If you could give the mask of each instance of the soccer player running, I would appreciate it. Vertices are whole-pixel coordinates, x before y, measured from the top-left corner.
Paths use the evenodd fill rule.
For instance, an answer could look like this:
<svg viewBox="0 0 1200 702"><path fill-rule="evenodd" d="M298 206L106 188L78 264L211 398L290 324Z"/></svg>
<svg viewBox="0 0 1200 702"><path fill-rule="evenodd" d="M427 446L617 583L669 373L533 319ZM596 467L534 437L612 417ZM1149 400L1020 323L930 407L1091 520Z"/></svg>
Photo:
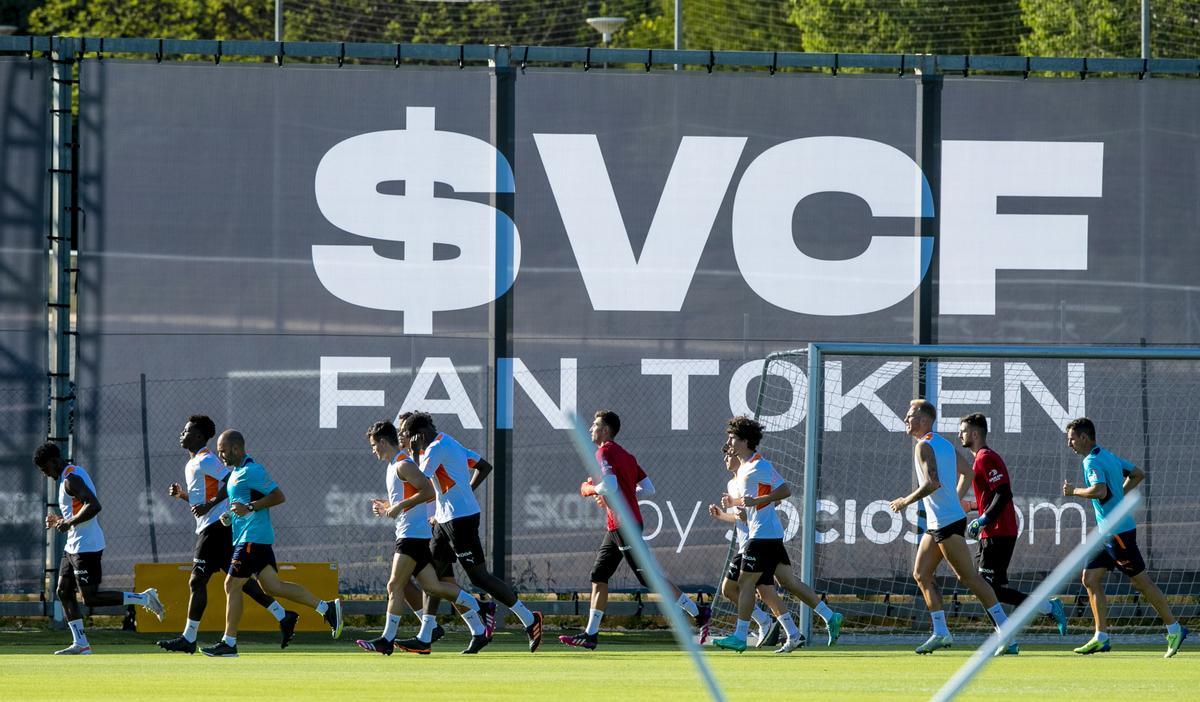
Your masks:
<svg viewBox="0 0 1200 702"><path fill-rule="evenodd" d="M50 512L44 520L45 527L67 535L55 593L62 605L72 637L72 645L54 652L58 655L89 655L93 651L86 637L76 594L77 589L85 604L92 607L138 604L153 613L162 621L164 609L153 587L140 593L98 590L102 577L102 554L105 547L105 538L96 515L102 510L94 483L85 469L64 460L57 445L47 442L38 447L33 454L33 462L43 474L57 482L58 499L61 515Z"/></svg>
<svg viewBox="0 0 1200 702"><path fill-rule="evenodd" d="M647 586L642 564L638 563L631 546L625 545L619 531L617 515L604 501L619 498L625 500L641 531L643 522L638 501L638 495L650 496L654 493L653 485L635 457L614 441L621 428L620 417L609 409L595 412L590 438L598 447L596 456L603 478L601 485L594 485L590 478L581 484L580 493L583 498L599 498L606 511L607 530L596 557L591 574L592 589L589 616L585 630L572 636L559 636L560 643L593 651L597 647L599 629L608 600L608 582L624 558L640 584ZM697 605L673 584L668 582L675 598L675 604L692 616L700 630L700 643L706 641L711 607Z"/></svg>
<svg viewBox="0 0 1200 702"><path fill-rule="evenodd" d="M935 579L936 569L943 559L949 563L959 581L975 595L998 629L1007 619L992 587L977 571L964 538L967 520L960 501L974 472L947 439L932 431L937 414L934 405L925 399L911 400L905 420L908 435L917 439L913 452L913 463L919 485L911 494L892 500L889 507L898 514L919 500L923 502L928 518L928 529L921 537L915 559L913 577L922 593L933 623L933 634L914 651L919 654L928 654L940 648L950 648L953 638L947 627L941 594ZM1019 646L1014 642L997 650L994 655L1019 654Z"/></svg>
<svg viewBox="0 0 1200 702"><path fill-rule="evenodd" d="M790 488L773 466L757 449L765 431L761 424L745 415L728 420L726 449L741 462L735 478L735 492L730 495L730 504L745 510L747 526L747 540L738 577L738 616L733 634L713 641L716 646L740 652L746 649L756 587L761 583L771 584L773 578L814 610L826 623L829 635L828 645L833 646L839 637L843 615L832 611L814 591L791 573L790 561L783 543L784 532L774 504L790 496ZM803 639L786 610L780 618L789 638L776 652L786 654L803 644Z"/></svg>
<svg viewBox="0 0 1200 702"><path fill-rule="evenodd" d="M158 646L166 650L194 654L200 621L207 605L207 587L210 577L218 572L227 572L232 558L233 546L231 529L219 520L227 508L227 483L230 472L206 445L216 434L214 422L205 415L193 415L188 418L180 434L179 444L191 455L184 468L186 489L178 483L172 483L168 491L171 496L187 502L196 520L196 540L192 572L188 582L190 593L186 623L183 633L177 638L157 641ZM281 633L281 648L286 648L293 637L298 614L284 609L282 605L266 594L256 580L246 580L243 591L264 608L279 622Z"/></svg>
<svg viewBox="0 0 1200 702"><path fill-rule="evenodd" d="M540 612L531 612L517 597L510 586L487 570L483 548L479 537L480 509L473 491L492 471L492 465L447 434L438 432L429 413L416 412L404 420L401 437L408 442L412 453L419 456L420 471L432 481L436 497L431 547L435 570L443 581L453 582L453 563L457 560L472 583L503 604L521 620L529 640L529 652L537 652L542 640L542 616ZM436 624L434 614L437 602L427 595L424 618L418 639L429 641ZM481 638L473 635L471 643L463 653L476 653L491 639L489 631Z"/></svg>
<svg viewBox="0 0 1200 702"><path fill-rule="evenodd" d="M731 476L727 484L727 492L722 495L721 506L710 504L707 510L714 519L733 524L737 548L735 555L730 559L721 583L721 593L737 607L739 600L739 581L748 535L748 528L746 522L746 508L732 506L733 496L741 494L741 486L736 476L741 463L737 455L723 447L724 464ZM787 631L787 643L803 642L803 636L796 626L773 584L760 582L756 588L758 596L778 619L774 619L754 603L751 618L758 628L757 648L767 645L770 635L771 623L776 620L781 628ZM794 645L789 649L786 644L775 653L787 653L799 646Z"/></svg>
<svg viewBox="0 0 1200 702"><path fill-rule="evenodd" d="M219 435L217 446L218 456L231 471L227 485L230 510L221 517L232 526L233 552L224 585L226 596L226 624L223 638L218 642L200 649L203 654L214 657L234 657L238 656L237 637L243 606L242 592L248 579L255 578L266 593L312 607L330 625L333 638L340 636L343 622L341 600L321 601L304 587L280 578L273 550L274 532L269 509L282 504L286 499L282 491L263 466L246 454L244 438L240 432L230 429Z"/></svg>
<svg viewBox="0 0 1200 702"><path fill-rule="evenodd" d="M1131 514L1126 516L1116 527L1113 535L1100 552L1088 562L1082 574L1082 581L1088 594L1095 625L1095 635L1087 642L1073 651L1078 654L1107 653L1112 647L1107 631L1107 605L1103 581L1108 570L1117 569L1129 578L1131 583L1154 608L1166 626L1167 649L1164 658L1176 655L1189 631L1178 622L1162 592L1150 578L1136 541L1136 524ZM1145 471L1097 444L1095 424L1085 416L1073 420L1067 424L1067 444L1074 452L1083 457L1082 465L1085 487L1078 487L1065 480L1061 491L1065 497L1079 497L1091 499L1098 525L1105 523L1127 493L1145 479Z"/></svg>
<svg viewBox="0 0 1200 702"><path fill-rule="evenodd" d="M987 445L987 418L982 413L974 413L961 418L959 428L959 441L974 456L972 485L975 499L974 508L981 515L968 523L965 537L979 540L976 562L981 575L992 587L999 601L1016 607L1024 602L1028 595L1009 587L1007 572L1018 536L1018 525L1009 473L1003 459ZM1061 600L1055 597L1039 603L1039 612L1054 619L1060 636L1066 636L1067 621Z"/></svg>
<svg viewBox="0 0 1200 702"><path fill-rule="evenodd" d="M402 446L395 426L390 421L378 421L369 428L367 435L373 454L387 465L385 476L388 500L372 500L372 512L378 516L395 520L396 539L390 578L387 585L388 599L386 625L381 637L373 640L359 640L355 643L364 650L388 655L392 654L405 598L404 589L414 574L421 588L433 595L453 601L460 611L471 632L477 651L487 642L475 644L476 638L485 638L483 624L479 617L479 605L475 598L454 584L439 580L432 566L432 556L429 546L431 535L428 505L436 496L432 482L421 473L408 448ZM431 639L418 637L400 642L402 650L425 655L431 652Z"/></svg>

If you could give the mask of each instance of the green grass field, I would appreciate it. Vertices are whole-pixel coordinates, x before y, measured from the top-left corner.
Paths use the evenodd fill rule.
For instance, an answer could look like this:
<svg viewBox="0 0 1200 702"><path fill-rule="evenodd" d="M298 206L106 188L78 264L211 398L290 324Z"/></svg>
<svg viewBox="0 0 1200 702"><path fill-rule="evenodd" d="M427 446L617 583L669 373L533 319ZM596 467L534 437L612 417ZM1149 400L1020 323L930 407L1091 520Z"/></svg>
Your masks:
<svg viewBox="0 0 1200 702"><path fill-rule="evenodd" d="M322 634L301 634L289 649L281 652L268 634L253 634L239 639L239 659L216 659L163 652L152 645L157 636L96 629L88 633L96 653L88 657L57 657L48 654L70 642L67 632L34 631L0 632L0 700L210 700L236 697L255 700L337 699L342 700L409 699L423 702L489 700L700 700L705 695L688 658L676 651L663 633L604 634L597 652L567 649L557 642L558 631L549 631L542 652L528 655L523 635L499 632L494 643L477 657L458 656L466 636L450 633L429 657L398 653L390 657L360 652L353 639L377 636L377 631L346 630L337 642ZM909 647L847 646L805 648L785 657L753 650L741 655L706 648L705 655L730 700L926 700L970 656L970 649L956 649L918 658ZM1199 652L1185 648L1172 660L1161 659L1165 646L1123 646L1117 640L1112 653L1085 657L1072 654L1067 646L1029 645L1019 657L994 660L967 690L963 699L1033 700L1128 699L1141 701L1196 699L1200 684ZM201 634L201 644L216 640L213 634Z"/></svg>

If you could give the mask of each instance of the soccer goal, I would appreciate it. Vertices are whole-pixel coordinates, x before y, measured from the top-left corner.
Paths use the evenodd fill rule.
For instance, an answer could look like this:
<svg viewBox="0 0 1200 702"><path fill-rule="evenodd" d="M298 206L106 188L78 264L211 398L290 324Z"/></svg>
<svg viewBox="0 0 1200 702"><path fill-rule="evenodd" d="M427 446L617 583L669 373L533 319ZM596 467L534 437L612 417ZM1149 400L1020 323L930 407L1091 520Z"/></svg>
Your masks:
<svg viewBox="0 0 1200 702"><path fill-rule="evenodd" d="M911 398L924 397L937 406L935 430L956 445L960 417L980 411L988 418L987 444L1007 463L1020 532L1008 572L1010 588L1029 594L1097 523L1089 500L1062 497L1062 483L1082 484L1081 459L1066 445L1065 426L1074 417L1087 416L1095 422L1098 444L1144 469L1148 476L1140 488L1145 501L1136 514L1138 543L1152 576L1182 618L1198 615L1200 549L1196 549L1200 483L1194 476L1200 428L1200 349L1012 346L932 346L829 343L770 355L764 363L755 413L769 430L761 448L793 487L792 501L801 523L787 526L787 545L797 572L845 616L844 640L866 640L879 635L928 630L928 611L911 576L916 545L927 525L917 504L896 515L888 501L909 494L917 484L912 459L913 442L902 423ZM1160 631L1156 614L1119 573L1106 580L1110 627L1125 632ZM983 609L943 563L937 574L952 630L985 633L991 628ZM1057 591L1074 631L1085 632L1092 625L1085 592L1077 576ZM1056 632L1052 620L1046 616L1032 621L1026 634ZM812 613L804 606L801 629L812 638Z"/></svg>

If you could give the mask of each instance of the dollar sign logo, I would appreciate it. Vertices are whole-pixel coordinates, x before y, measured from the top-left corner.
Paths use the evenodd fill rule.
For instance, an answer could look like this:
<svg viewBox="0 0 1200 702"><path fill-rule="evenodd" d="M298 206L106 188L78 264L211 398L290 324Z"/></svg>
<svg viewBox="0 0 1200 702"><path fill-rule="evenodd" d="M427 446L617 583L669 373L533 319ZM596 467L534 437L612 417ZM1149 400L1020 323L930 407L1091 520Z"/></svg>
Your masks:
<svg viewBox="0 0 1200 702"><path fill-rule="evenodd" d="M404 243L403 260L379 256L370 245L313 245L313 266L322 285L337 298L361 307L404 312L403 326L405 334L432 334L434 312L469 308L491 302L511 287L520 265L520 241L514 222L501 211L481 203L434 196L434 183L445 183L457 193L513 193L513 175L508 161L490 143L462 133L436 130L434 107L408 107L405 129L365 133L338 143L325 154L315 172L315 199L322 214L336 227L360 236ZM434 244L450 245L459 251L456 258L434 260ZM403 180L404 195L379 193L380 183Z"/></svg>

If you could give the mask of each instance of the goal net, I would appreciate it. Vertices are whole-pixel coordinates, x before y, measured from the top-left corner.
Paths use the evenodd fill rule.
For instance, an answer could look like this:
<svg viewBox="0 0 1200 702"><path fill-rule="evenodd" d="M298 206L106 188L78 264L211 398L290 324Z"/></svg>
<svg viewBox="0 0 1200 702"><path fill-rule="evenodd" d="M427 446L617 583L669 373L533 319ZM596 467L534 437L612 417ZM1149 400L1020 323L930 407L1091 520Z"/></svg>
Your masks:
<svg viewBox="0 0 1200 702"><path fill-rule="evenodd" d="M1074 417L1087 416L1096 423L1098 444L1146 470L1147 477L1141 488L1145 501L1135 514L1138 542L1151 576L1183 619L1198 614L1200 551L1193 542L1199 534L1200 482L1192 477L1200 419L1200 351L1150 348L956 347L825 344L771 355L764 365L755 415L768 427L761 449L793 487L792 505L801 525L787 525L787 545L795 571L845 617L845 636L925 632L929 627L929 615L911 574L917 543L926 526L916 504L895 515L888 502L911 493L917 483L912 460L913 441L902 424L910 399L923 396L938 407L935 430L957 445L959 418L978 411L988 416L988 445L1004 459L1010 474L1020 533L1009 569L1009 586L1028 595L1097 523L1089 500L1062 497L1062 482L1083 483L1081 460L1066 444L1065 425ZM1161 632L1157 614L1120 573L1106 577L1110 628L1127 632ZM986 632L991 626L983 609L943 562L937 573L951 630ZM1059 592L1073 631L1086 634L1093 624L1080 578L1073 578ZM1057 632L1049 616L1033 620L1029 633ZM792 601L810 635L811 612ZM717 611L731 622L733 607L723 601Z"/></svg>

